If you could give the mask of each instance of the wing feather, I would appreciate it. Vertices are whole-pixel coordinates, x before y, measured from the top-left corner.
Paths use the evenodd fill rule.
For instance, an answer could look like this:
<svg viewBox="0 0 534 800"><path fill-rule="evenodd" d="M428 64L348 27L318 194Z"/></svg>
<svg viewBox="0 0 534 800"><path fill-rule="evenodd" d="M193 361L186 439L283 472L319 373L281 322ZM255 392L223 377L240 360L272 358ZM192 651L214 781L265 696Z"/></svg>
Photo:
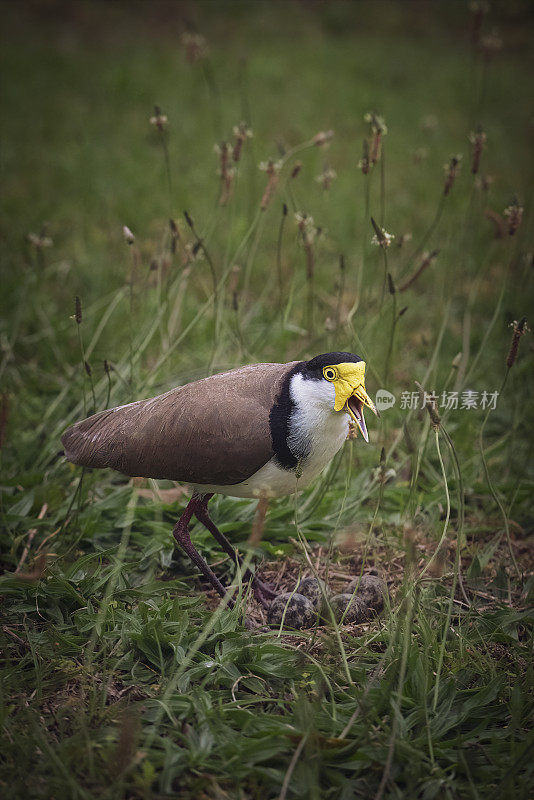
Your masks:
<svg viewBox="0 0 534 800"><path fill-rule="evenodd" d="M159 396L100 412L74 425L63 434L62 440L68 461L85 466L100 468L109 467L130 476L139 476L203 484L231 485L247 479L271 459L273 453L269 422L269 414L286 374L298 361L285 364L260 364L239 368L179 387Z"/></svg>

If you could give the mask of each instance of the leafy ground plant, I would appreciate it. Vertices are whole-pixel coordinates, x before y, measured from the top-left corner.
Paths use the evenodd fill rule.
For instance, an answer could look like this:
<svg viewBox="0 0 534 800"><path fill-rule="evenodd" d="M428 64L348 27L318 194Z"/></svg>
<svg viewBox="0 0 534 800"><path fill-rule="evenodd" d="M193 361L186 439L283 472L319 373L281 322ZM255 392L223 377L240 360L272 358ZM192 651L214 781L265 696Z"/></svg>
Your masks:
<svg viewBox="0 0 534 800"><path fill-rule="evenodd" d="M531 58L527 7L387 4L105 4L4 5L2 149L1 489L2 639L0 787L8 797L266 799L439 798L530 797L533 789L532 688L532 351L528 328L532 273L532 167L528 152ZM191 529L197 547L238 598L232 610L206 589L173 544L171 528L188 499L188 487L73 468L61 454L60 434L76 418L244 363L300 359L331 350L355 350L368 362L368 389L394 395L366 445L353 437L311 489L261 508L249 500L214 498L213 518L262 576L282 591L293 591L301 577L320 576L338 593L356 576L373 570L387 582L388 599L383 613L358 626L327 622L305 631L263 629L266 620L229 560L199 524ZM244 629L243 614L259 623L257 632Z"/></svg>

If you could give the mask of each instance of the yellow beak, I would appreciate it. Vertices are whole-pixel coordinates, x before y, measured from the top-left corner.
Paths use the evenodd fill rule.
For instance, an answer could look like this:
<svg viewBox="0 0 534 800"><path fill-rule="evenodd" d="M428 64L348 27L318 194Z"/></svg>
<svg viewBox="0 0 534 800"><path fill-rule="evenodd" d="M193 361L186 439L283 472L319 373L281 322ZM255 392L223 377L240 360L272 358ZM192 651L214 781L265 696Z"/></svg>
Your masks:
<svg viewBox="0 0 534 800"><path fill-rule="evenodd" d="M336 365L338 376L333 382L335 390L335 400L334 411L345 410L356 424L360 430L365 441L369 441L368 434L363 414L363 406L368 406L377 417L378 415L377 409L365 389L365 372L366 366L365 362L361 361L356 363L343 363Z"/></svg>

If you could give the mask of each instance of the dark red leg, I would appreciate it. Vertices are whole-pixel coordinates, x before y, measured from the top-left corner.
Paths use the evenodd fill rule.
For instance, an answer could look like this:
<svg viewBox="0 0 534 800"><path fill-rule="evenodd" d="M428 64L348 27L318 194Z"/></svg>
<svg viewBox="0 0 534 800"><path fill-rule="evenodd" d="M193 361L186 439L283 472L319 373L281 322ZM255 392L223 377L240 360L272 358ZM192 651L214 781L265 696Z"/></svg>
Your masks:
<svg viewBox="0 0 534 800"><path fill-rule="evenodd" d="M230 555L236 564L242 565L242 561L237 552L225 535L218 529L211 519L207 509L208 503L213 495L209 494L201 496L193 512L197 518L215 538L225 552ZM276 594L248 570L243 577L246 580L252 579L252 587L255 597L260 603L266 607L270 604L268 601L276 596Z"/></svg>
<svg viewBox="0 0 534 800"><path fill-rule="evenodd" d="M188 526L193 514L197 515L197 510L201 504L205 503L205 497L200 497L194 494L189 503L174 527L173 534L176 541L215 589L224 598L228 592L208 565L195 548L191 541ZM229 600L228 605L231 609L234 605L233 600Z"/></svg>

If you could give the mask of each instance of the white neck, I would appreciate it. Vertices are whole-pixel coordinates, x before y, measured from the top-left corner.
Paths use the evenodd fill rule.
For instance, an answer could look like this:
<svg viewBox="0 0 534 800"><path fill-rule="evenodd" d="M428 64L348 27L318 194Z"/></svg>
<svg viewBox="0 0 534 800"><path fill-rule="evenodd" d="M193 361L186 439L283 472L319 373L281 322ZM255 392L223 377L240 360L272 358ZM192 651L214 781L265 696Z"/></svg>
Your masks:
<svg viewBox="0 0 534 800"><path fill-rule="evenodd" d="M298 373L292 377L290 385L290 394L295 406L290 419L288 445L292 453L298 458L305 456L304 460L309 466L321 464L321 470L341 447L347 436L349 419L346 413L334 411L335 391L333 384L326 381L307 380Z"/></svg>

